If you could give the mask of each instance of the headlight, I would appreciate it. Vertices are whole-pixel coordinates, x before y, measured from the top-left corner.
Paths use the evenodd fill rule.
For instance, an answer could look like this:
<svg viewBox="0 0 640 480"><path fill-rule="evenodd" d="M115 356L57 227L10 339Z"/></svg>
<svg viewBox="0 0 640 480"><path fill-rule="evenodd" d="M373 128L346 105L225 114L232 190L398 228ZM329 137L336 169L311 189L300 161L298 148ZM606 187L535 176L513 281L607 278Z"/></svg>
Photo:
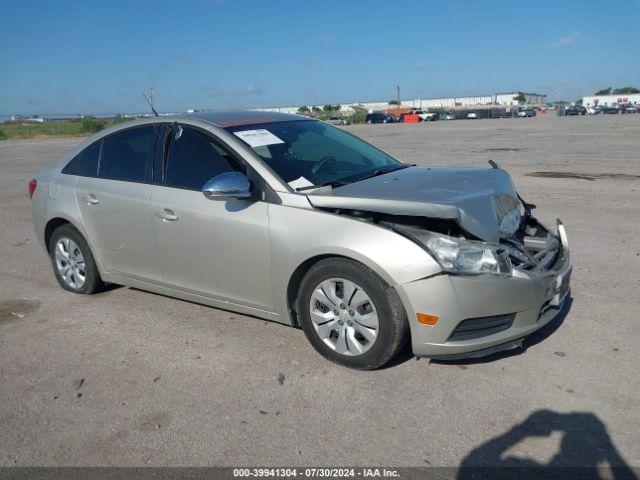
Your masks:
<svg viewBox="0 0 640 480"><path fill-rule="evenodd" d="M396 229L406 234L425 248L439 263L443 270L455 273L476 274L486 273L503 275L511 273L511 263L507 254L501 245L461 239L434 233L418 228L406 226L395 225Z"/></svg>

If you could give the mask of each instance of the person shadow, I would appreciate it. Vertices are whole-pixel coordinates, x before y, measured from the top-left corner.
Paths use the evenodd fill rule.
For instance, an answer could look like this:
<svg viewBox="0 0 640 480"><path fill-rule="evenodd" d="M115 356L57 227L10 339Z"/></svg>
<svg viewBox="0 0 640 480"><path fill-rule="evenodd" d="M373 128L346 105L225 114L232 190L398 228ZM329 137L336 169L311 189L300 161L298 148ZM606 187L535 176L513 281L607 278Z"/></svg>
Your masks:
<svg viewBox="0 0 640 480"><path fill-rule="evenodd" d="M544 409L532 413L528 418L505 433L484 443L470 452L461 462L457 477L458 480L516 478L547 478L570 479L574 478L627 480L638 479L635 471L627 464L614 445L603 422L593 413L583 412L559 413ZM530 437L548 437L557 431L562 435L559 451L555 453L548 463L542 463L530 458L524 458L508 455L506 451Z"/></svg>

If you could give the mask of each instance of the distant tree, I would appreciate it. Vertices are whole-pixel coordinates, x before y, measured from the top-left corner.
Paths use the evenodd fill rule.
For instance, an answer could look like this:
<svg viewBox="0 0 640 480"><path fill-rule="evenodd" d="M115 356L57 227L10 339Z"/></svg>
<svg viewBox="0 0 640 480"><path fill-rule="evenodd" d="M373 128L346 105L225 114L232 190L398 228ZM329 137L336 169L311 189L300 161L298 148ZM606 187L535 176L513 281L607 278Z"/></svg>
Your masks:
<svg viewBox="0 0 640 480"><path fill-rule="evenodd" d="M323 110L328 113L329 112L339 111L340 109L340 105L336 105L326 104L328 105L324 105Z"/></svg>
<svg viewBox="0 0 640 480"><path fill-rule="evenodd" d="M514 96L514 100L518 101L520 103L524 103L526 102L526 98L524 94L525 93L519 92L518 95Z"/></svg>
<svg viewBox="0 0 640 480"><path fill-rule="evenodd" d="M304 115L309 113L309 109L308 106L304 105L304 106L299 107L297 111L298 114Z"/></svg>
<svg viewBox="0 0 640 480"><path fill-rule="evenodd" d="M397 100L391 100L387 103L390 105L400 105L400 102Z"/></svg>
<svg viewBox="0 0 640 480"><path fill-rule="evenodd" d="M640 89L633 87L621 87L623 88L618 88L612 91L613 94L635 94L640 93Z"/></svg>
<svg viewBox="0 0 640 480"><path fill-rule="evenodd" d="M607 89L603 89L596 92L595 95L607 95L611 94L612 87L608 87Z"/></svg>
<svg viewBox="0 0 640 480"><path fill-rule="evenodd" d="M315 106L312 107L312 112L317 113L321 113L322 111L323 110L319 107Z"/></svg>
<svg viewBox="0 0 640 480"><path fill-rule="evenodd" d="M574 102L574 105L578 106L582 106L583 102L582 98L578 99Z"/></svg>
<svg viewBox="0 0 640 480"><path fill-rule="evenodd" d="M93 117L89 118L82 119L82 133L95 133L103 129L107 126L105 121L98 120Z"/></svg>

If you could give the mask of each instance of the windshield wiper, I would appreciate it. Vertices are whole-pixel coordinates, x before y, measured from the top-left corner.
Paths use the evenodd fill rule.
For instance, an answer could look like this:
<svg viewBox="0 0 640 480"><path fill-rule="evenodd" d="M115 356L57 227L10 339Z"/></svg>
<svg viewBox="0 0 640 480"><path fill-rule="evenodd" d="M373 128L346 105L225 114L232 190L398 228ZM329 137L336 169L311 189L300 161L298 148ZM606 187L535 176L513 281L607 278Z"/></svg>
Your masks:
<svg viewBox="0 0 640 480"><path fill-rule="evenodd" d="M320 185L313 185L301 187L294 189L297 191L301 191L319 188L327 186L338 187L343 186L348 184L349 183L338 180L332 180L324 183Z"/></svg>
<svg viewBox="0 0 640 480"><path fill-rule="evenodd" d="M401 165L403 166L395 167L397 166L392 167L382 168L373 170L358 178L353 182L355 182L382 175L395 171L403 169L408 168L413 165Z"/></svg>

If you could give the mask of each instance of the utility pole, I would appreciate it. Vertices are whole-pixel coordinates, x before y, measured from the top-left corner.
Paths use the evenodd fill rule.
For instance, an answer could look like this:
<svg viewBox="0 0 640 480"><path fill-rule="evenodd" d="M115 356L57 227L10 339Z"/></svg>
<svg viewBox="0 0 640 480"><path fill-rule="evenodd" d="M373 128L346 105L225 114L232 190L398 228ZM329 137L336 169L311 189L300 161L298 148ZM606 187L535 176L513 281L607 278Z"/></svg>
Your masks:
<svg viewBox="0 0 640 480"><path fill-rule="evenodd" d="M397 106L399 109L400 105L400 86L398 85L396 86L397 94Z"/></svg>
<svg viewBox="0 0 640 480"><path fill-rule="evenodd" d="M153 89L154 88L150 87L148 93L149 99L150 105L151 103L151 108L154 109L153 94Z"/></svg>

